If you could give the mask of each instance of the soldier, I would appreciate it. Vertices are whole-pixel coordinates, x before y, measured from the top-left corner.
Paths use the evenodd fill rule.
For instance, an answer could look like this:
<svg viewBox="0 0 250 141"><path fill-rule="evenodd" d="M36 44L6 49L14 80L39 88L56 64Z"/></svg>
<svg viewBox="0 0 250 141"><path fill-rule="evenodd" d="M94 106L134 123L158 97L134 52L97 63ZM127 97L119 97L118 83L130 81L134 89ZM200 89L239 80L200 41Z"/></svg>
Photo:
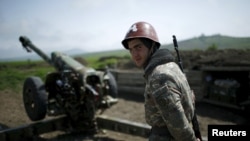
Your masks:
<svg viewBox="0 0 250 141"><path fill-rule="evenodd" d="M144 69L144 77L146 81L145 91L144 95L145 101L145 118L147 123L152 127L151 132L149 137L149 141L168 141L172 140L181 141L192 141L199 140L198 138L196 139L192 126L191 121L194 115L194 95L189 85L185 76L175 61L174 57L169 50L165 49L159 49L161 44L158 39L157 34L153 26L146 22L137 22L132 25L127 33L125 37L122 41L122 45L129 51L133 60L137 67Z"/></svg>

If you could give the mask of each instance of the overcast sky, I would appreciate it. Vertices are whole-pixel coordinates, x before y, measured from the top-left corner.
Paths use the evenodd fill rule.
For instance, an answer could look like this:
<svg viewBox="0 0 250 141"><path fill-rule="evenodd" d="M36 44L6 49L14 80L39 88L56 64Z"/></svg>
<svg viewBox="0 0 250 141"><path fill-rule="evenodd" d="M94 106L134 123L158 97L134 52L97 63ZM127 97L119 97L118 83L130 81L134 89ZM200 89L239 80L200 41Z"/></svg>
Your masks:
<svg viewBox="0 0 250 141"><path fill-rule="evenodd" d="M162 44L167 44L172 43L172 35L175 34L178 41L200 36L201 34L208 35L218 34L239 37L250 37L250 1L248 0L0 0L0 48L5 51L11 48L21 48L18 39L20 35L24 35L30 38L33 43L45 50L67 50L73 48L78 48L90 52L97 51L118 49L122 48L121 41L132 24L138 21L145 21L151 23L155 28L158 33L159 39Z"/></svg>

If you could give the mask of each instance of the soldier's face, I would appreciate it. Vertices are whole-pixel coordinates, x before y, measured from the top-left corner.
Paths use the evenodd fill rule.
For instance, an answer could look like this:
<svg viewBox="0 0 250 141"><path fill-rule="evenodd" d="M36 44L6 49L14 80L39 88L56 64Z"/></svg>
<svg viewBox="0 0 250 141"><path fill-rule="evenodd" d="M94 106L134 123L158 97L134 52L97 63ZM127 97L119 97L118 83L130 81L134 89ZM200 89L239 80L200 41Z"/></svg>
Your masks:
<svg viewBox="0 0 250 141"><path fill-rule="evenodd" d="M132 59L138 68L139 67L143 67L143 66L146 62L149 55L149 49L140 41L142 40L137 39L133 39L129 41L128 42L128 48L130 52Z"/></svg>

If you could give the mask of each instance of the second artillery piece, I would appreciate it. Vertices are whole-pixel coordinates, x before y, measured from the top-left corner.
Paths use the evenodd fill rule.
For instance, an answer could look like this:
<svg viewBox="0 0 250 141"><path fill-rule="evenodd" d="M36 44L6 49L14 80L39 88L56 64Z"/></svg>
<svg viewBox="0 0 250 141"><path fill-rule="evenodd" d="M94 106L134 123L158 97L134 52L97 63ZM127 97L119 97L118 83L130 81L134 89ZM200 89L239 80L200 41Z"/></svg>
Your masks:
<svg viewBox="0 0 250 141"><path fill-rule="evenodd" d="M95 119L95 114L98 109L105 109L118 102L117 97L117 86L116 81L112 75L106 67L106 71L98 71L92 68L86 67L71 57L63 53L55 51L51 53L51 58L34 45L28 38L24 36L20 36L19 40L24 48L29 52L34 51L40 56L49 64L53 66L56 70L55 72L51 72L46 75L45 82L42 81L42 79L36 76L31 76L27 78L24 82L23 89L23 100L26 112L28 116L32 121L36 121L44 119L46 115L50 116L67 115L71 121L71 127L78 131L95 131L97 127Z"/></svg>

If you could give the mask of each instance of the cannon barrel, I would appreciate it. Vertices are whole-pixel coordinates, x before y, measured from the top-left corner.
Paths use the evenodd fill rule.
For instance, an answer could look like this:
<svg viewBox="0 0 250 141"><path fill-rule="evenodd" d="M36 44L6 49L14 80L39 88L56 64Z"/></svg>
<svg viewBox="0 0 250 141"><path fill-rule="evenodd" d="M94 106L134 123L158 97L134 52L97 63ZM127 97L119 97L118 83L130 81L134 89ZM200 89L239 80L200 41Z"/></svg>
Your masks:
<svg viewBox="0 0 250 141"><path fill-rule="evenodd" d="M34 51L40 56L47 62L51 65L53 65L53 63L51 59L42 51L33 44L28 37L24 36L20 36L19 39L22 44L22 46L28 51L26 52L31 52L32 49Z"/></svg>

